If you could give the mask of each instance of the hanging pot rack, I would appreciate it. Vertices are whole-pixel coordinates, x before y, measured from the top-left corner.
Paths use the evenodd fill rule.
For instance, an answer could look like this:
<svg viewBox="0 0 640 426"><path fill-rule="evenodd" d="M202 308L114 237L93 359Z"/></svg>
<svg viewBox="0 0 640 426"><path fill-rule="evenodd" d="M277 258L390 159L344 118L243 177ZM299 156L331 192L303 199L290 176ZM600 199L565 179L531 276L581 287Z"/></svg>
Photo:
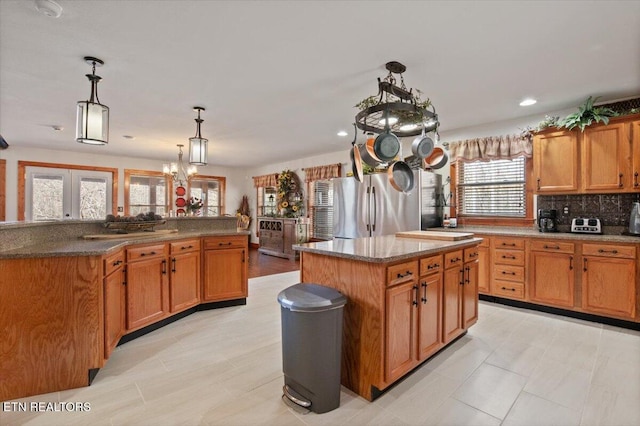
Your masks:
<svg viewBox="0 0 640 426"><path fill-rule="evenodd" d="M386 130L387 117L394 117L399 120L395 123L389 123L388 127L392 133L399 137L415 136L428 132L436 130L439 125L438 117L435 111L435 107L429 101L427 107L422 107L419 95L413 95L413 89L407 90L402 75L406 69L404 65L396 61L386 62L386 68L390 73L383 79L378 78L377 103L361 110L355 117L356 126L365 132L381 133ZM416 128L400 129L407 124L415 124ZM400 78L400 86L396 85L397 80L394 74L398 74Z"/></svg>

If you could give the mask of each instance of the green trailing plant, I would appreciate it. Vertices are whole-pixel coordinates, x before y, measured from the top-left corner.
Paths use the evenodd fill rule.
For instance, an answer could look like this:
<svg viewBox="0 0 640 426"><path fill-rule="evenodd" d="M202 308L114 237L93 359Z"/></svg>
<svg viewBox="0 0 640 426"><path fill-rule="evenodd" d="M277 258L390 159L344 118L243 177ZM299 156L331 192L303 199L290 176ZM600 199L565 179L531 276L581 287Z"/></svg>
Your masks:
<svg viewBox="0 0 640 426"><path fill-rule="evenodd" d="M531 130L540 131L550 127L559 127L560 125L560 121L561 121L559 116L553 116L545 115L545 116L544 120L540 121L535 129L531 129Z"/></svg>
<svg viewBox="0 0 640 426"><path fill-rule="evenodd" d="M594 107L594 103L598 98L593 99L591 96L585 101L585 103L578 108L578 112L569 115L559 122L559 126L570 130L578 126L583 131L588 126L592 124L601 122L607 125L610 117L614 117L618 115L616 112L609 108L605 107Z"/></svg>

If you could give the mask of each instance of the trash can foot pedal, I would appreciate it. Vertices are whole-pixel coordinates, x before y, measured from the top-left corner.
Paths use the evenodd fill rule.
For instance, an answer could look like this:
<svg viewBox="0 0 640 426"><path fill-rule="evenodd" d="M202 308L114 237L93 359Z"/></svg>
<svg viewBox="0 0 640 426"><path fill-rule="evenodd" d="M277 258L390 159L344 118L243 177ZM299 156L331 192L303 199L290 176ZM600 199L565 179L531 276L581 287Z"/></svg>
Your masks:
<svg viewBox="0 0 640 426"><path fill-rule="evenodd" d="M297 405L302 407L307 408L311 406L311 401L307 400L298 393L285 384L283 387L283 393L285 397Z"/></svg>
<svg viewBox="0 0 640 426"><path fill-rule="evenodd" d="M281 398L284 404L292 410L299 414L305 415L311 412L311 410L300 406L291 401L287 396L283 394Z"/></svg>

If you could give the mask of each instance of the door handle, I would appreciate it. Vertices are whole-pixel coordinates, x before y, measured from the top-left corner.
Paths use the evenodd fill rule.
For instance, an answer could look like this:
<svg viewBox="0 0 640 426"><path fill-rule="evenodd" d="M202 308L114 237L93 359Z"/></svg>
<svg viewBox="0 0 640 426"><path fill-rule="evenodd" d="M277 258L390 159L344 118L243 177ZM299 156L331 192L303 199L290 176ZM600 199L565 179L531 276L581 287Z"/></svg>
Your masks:
<svg viewBox="0 0 640 426"><path fill-rule="evenodd" d="M541 189L540 180L541 182L540 178L537 178L537 190L540 190Z"/></svg>
<svg viewBox="0 0 640 426"><path fill-rule="evenodd" d="M639 176L638 172L635 172L634 175L634 187L638 187L640 184L638 181L638 174Z"/></svg>
<svg viewBox="0 0 640 426"><path fill-rule="evenodd" d="M619 175L619 185L618 185L621 189L623 186L623 175L621 172Z"/></svg>
<svg viewBox="0 0 640 426"><path fill-rule="evenodd" d="M162 259L162 274L165 274L166 276L167 270L167 262L165 258L163 261Z"/></svg>
<svg viewBox="0 0 640 426"><path fill-rule="evenodd" d="M583 258L583 271L586 272L587 272L588 268L587 267L587 258Z"/></svg>
<svg viewBox="0 0 640 426"><path fill-rule="evenodd" d="M176 258L173 258L172 261L172 272L175 273L176 271Z"/></svg>
<svg viewBox="0 0 640 426"><path fill-rule="evenodd" d="M570 256L570 262L569 269L572 270L573 270L573 256Z"/></svg>
<svg viewBox="0 0 640 426"><path fill-rule="evenodd" d="M422 286L424 290L422 299L420 300L424 303L422 304L426 304L428 300L427 297L427 284L426 282L422 282L421 285Z"/></svg>
<svg viewBox="0 0 640 426"><path fill-rule="evenodd" d="M415 298L412 302L413 306L417 306L418 304L417 300L418 298L418 286L414 285L413 288L414 291L415 289Z"/></svg>
<svg viewBox="0 0 640 426"><path fill-rule="evenodd" d="M373 217L372 232L375 232L375 230L377 219L377 199L375 189L375 187L372 187L373 203Z"/></svg>

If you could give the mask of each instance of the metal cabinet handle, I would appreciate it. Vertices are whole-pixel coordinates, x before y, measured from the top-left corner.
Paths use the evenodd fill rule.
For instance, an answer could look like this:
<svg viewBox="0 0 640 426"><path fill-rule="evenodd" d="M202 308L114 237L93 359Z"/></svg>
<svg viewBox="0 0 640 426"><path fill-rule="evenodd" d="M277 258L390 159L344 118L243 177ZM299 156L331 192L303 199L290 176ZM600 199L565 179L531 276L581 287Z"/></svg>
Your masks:
<svg viewBox="0 0 640 426"><path fill-rule="evenodd" d="M583 258L583 271L586 272L587 272L588 268L587 267L587 258Z"/></svg>
<svg viewBox="0 0 640 426"><path fill-rule="evenodd" d="M433 264L427 265L427 269L429 270L438 268L440 267L439 263L435 263Z"/></svg>
<svg viewBox="0 0 640 426"><path fill-rule="evenodd" d="M503 246L516 247L516 244L514 243L507 243L503 242L501 245Z"/></svg>
<svg viewBox="0 0 640 426"><path fill-rule="evenodd" d="M537 178L537 190L540 190L541 188L540 181L542 180L539 178Z"/></svg>
<svg viewBox="0 0 640 426"><path fill-rule="evenodd" d="M175 273L176 271L176 258L174 258L176 257L172 258L172 272Z"/></svg>
<svg viewBox="0 0 640 426"><path fill-rule="evenodd" d="M427 284L426 282L422 282L421 285L423 288L424 289L423 296L421 299L421 301L424 303L422 304L426 304L428 300L427 297Z"/></svg>
<svg viewBox="0 0 640 426"><path fill-rule="evenodd" d="M476 257L477 255L478 257L478 252L474 252L470 253L469 257L472 258Z"/></svg>
<svg viewBox="0 0 640 426"><path fill-rule="evenodd" d="M570 262L569 269L572 270L573 270L573 260L574 260L573 256L570 256Z"/></svg>
<svg viewBox="0 0 640 426"><path fill-rule="evenodd" d="M167 262L165 258L163 261L162 259L162 274L166 274L167 272Z"/></svg>
<svg viewBox="0 0 640 426"><path fill-rule="evenodd" d="M516 258L516 256L508 255L502 255L502 258L505 259L510 259L515 260Z"/></svg>
<svg viewBox="0 0 640 426"><path fill-rule="evenodd" d="M509 271L502 271L500 272L504 275L511 275L515 276L516 274L515 272Z"/></svg>
<svg viewBox="0 0 640 426"><path fill-rule="evenodd" d="M121 260L116 260L118 261L113 262L112 266L117 266L123 263L123 261Z"/></svg>
<svg viewBox="0 0 640 426"><path fill-rule="evenodd" d="M503 286L503 287L500 288L503 290L507 290L515 292L515 288L507 288Z"/></svg>
<svg viewBox="0 0 640 426"><path fill-rule="evenodd" d="M242 263L245 263L245 251L243 248L242 253Z"/></svg>
<svg viewBox="0 0 640 426"><path fill-rule="evenodd" d="M639 176L638 172L635 172L634 175L634 187L638 187L640 184L638 181L638 174Z"/></svg>
<svg viewBox="0 0 640 426"><path fill-rule="evenodd" d="M464 285L464 268L463 268L459 270L460 274L460 279L459 283L460 285Z"/></svg>
<svg viewBox="0 0 640 426"><path fill-rule="evenodd" d="M229 242L225 242L227 243L218 243L218 246L229 246L233 243Z"/></svg>
<svg viewBox="0 0 640 426"><path fill-rule="evenodd" d="M619 175L619 185L618 185L621 189L623 186L623 175L621 172Z"/></svg>
<svg viewBox="0 0 640 426"><path fill-rule="evenodd" d="M598 253L607 253L616 254L619 252L616 249L612 250L608 250L600 249L599 248Z"/></svg>
<svg viewBox="0 0 640 426"><path fill-rule="evenodd" d="M471 268L470 267L466 267L464 268L467 273L467 278L463 281L467 284L471 283L470 282L470 272Z"/></svg>
<svg viewBox="0 0 640 426"><path fill-rule="evenodd" d="M412 302L413 305L416 306L418 305L418 300L417 302L418 296L418 286L414 285L413 288L415 291L415 298Z"/></svg>
<svg viewBox="0 0 640 426"><path fill-rule="evenodd" d="M560 250L559 249L561 248L558 246L550 246L545 244L543 247L546 249Z"/></svg>
<svg viewBox="0 0 640 426"><path fill-rule="evenodd" d="M450 259L450 263L455 263L461 260L462 259L457 257L455 258Z"/></svg>
<svg viewBox="0 0 640 426"><path fill-rule="evenodd" d="M180 249L183 250L189 249L193 248L193 245L190 245L186 247L182 246L181 247Z"/></svg>
<svg viewBox="0 0 640 426"><path fill-rule="evenodd" d="M412 272L407 270L405 274L399 273L397 274L397 278L404 278L408 276L411 276L412 274Z"/></svg>

